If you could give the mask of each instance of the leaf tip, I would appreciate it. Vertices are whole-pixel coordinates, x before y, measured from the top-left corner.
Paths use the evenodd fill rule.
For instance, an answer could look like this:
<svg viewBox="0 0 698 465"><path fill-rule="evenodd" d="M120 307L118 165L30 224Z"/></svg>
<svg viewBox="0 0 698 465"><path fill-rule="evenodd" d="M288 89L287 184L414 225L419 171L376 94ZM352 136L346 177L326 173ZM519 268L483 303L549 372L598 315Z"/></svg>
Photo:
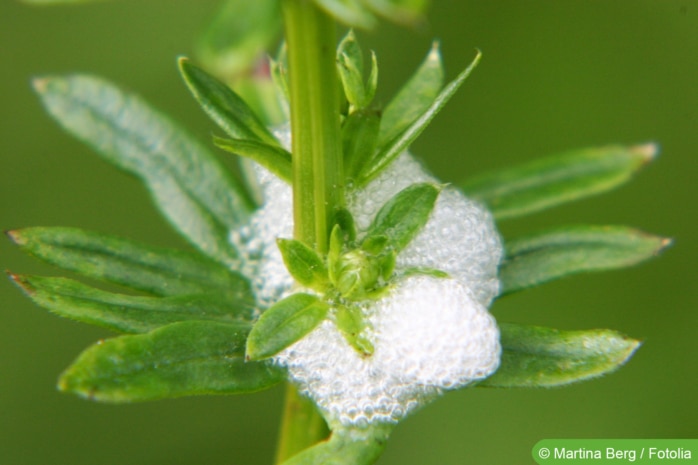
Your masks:
<svg viewBox="0 0 698 465"><path fill-rule="evenodd" d="M644 163L646 164L656 159L660 152L660 148L658 143L652 142L642 144L631 147L631 151L635 154L641 157Z"/></svg>
<svg viewBox="0 0 698 465"><path fill-rule="evenodd" d="M29 296L33 295L36 291L36 288L30 283L28 278L25 276L13 273L7 270L6 272L10 280L26 294Z"/></svg>
<svg viewBox="0 0 698 465"><path fill-rule="evenodd" d="M31 80L32 87L36 93L41 94L46 92L50 82L51 78L44 76L39 76L41 77L36 77Z"/></svg>
<svg viewBox="0 0 698 465"><path fill-rule="evenodd" d="M429 51L427 56L427 60L438 62L442 61L441 60L440 45L440 41L438 40L434 40L431 47L430 51Z"/></svg>
<svg viewBox="0 0 698 465"><path fill-rule="evenodd" d="M658 255L662 253L668 248L672 246L674 242L674 238L664 237L659 237L659 246L655 251L655 255Z"/></svg>
<svg viewBox="0 0 698 465"><path fill-rule="evenodd" d="M478 48L475 48L476 54L476 55L472 63L473 66L477 65L481 59L483 55L482 51Z"/></svg>
<svg viewBox="0 0 698 465"><path fill-rule="evenodd" d="M190 60L187 56L181 55L177 57L177 64L179 68L179 69L183 71L185 67L189 65L190 61Z"/></svg>
<svg viewBox="0 0 698 465"><path fill-rule="evenodd" d="M254 362L259 361L268 357L264 354L260 354L256 344L252 343L248 336L245 353L244 359L246 363Z"/></svg>
<svg viewBox="0 0 698 465"><path fill-rule="evenodd" d="M62 373L58 379L56 387L59 392L71 394L75 394L89 400L96 400L96 393L94 388L84 387L75 373L72 366L71 366Z"/></svg>
<svg viewBox="0 0 698 465"><path fill-rule="evenodd" d="M626 346L618 358L616 368L626 363L637 351L642 345L643 341L636 339L628 337L624 337L623 340Z"/></svg>
<svg viewBox="0 0 698 465"><path fill-rule="evenodd" d="M19 230L5 230L4 232L7 237L14 243L17 245L24 245L26 241L24 240L23 239L21 235Z"/></svg>

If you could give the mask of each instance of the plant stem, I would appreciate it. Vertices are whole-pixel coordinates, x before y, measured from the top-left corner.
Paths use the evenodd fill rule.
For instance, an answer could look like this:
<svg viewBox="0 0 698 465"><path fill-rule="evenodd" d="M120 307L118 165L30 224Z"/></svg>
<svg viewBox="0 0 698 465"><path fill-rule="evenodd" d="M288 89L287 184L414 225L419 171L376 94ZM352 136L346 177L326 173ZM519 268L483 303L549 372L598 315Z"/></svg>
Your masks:
<svg viewBox="0 0 698 465"><path fill-rule="evenodd" d="M276 455L276 464L281 464L289 458L328 436L328 429L324 419L318 414L313 402L299 395L294 385L287 384L286 389L286 395L280 435Z"/></svg>
<svg viewBox="0 0 698 465"><path fill-rule="evenodd" d="M341 137L339 123L339 83L336 70L335 53L336 31L334 21L315 6L311 0L284 0L282 4L285 22L288 52L293 164L294 236L322 253L327 251L328 239L333 211L344 203L341 148Z"/></svg>
<svg viewBox="0 0 698 465"><path fill-rule="evenodd" d="M323 254L327 252L329 234L335 210L344 204L343 174L339 117L339 87L335 59L336 30L334 21L315 6L312 0L282 0L288 54L292 136L294 236ZM276 460L277 465L326 437L328 433L327 426L312 402L301 397L293 386L288 385Z"/></svg>

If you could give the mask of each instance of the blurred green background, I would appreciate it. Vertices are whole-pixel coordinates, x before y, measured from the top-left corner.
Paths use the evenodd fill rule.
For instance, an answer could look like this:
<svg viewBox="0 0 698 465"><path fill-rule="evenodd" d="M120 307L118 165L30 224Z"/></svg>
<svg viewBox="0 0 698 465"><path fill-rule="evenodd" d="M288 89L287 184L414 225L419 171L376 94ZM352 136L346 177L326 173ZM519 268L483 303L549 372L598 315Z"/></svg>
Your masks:
<svg viewBox="0 0 698 465"><path fill-rule="evenodd" d="M500 225L508 237L550 226L571 223L626 224L675 238L675 244L661 258L632 269L569 278L497 302L492 310L499 319L569 329L612 327L646 342L629 364L611 376L565 388L548 390L462 390L448 395L398 426L380 464L526 464L533 445L542 438L698 438L697 260L698 2L689 0L486 2L436 0L430 11L430 29L422 33L383 24L379 33L361 34L362 43L376 50L380 59L381 100L386 101L424 56L433 37L440 39L450 77L471 60L475 46L485 53L480 67L412 149L445 181L458 181L472 173L499 168L566 149L610 143L660 142L663 155L630 184L612 193ZM5 0L0 2L0 228L5 229L36 225L66 225L113 233L150 243L185 246L153 209L139 183L108 165L75 140L66 135L45 115L29 86L30 76L75 71L97 73L134 90L206 139L214 129L190 97L176 74L175 56L192 53L192 45L218 6L215 0L131 0L70 7L36 8ZM196 398L121 406L100 405L57 393L55 378L83 348L109 333L54 317L30 303L6 279L0 282L0 465L88 465L271 464L282 400L281 388L245 397ZM55 270L22 255L6 239L0 242L0 266L20 273L59 274Z"/></svg>

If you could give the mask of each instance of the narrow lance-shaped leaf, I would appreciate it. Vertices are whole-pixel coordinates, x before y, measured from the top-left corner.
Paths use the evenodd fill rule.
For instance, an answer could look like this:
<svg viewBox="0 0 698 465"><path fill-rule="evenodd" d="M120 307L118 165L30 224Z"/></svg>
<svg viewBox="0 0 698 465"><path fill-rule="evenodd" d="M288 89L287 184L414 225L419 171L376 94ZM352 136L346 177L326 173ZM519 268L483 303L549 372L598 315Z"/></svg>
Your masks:
<svg viewBox="0 0 698 465"><path fill-rule="evenodd" d="M285 461L282 465L369 465L375 463L381 455L391 433L394 427L392 423L374 423L364 428L353 428L342 426L335 427L329 440L321 442L305 450Z"/></svg>
<svg viewBox="0 0 698 465"><path fill-rule="evenodd" d="M248 217L250 207L241 188L206 148L188 136L185 131L151 108L136 96L123 92L108 82L90 76L74 75L65 77L46 77L34 80L34 86L50 114L67 130L92 147L109 161L142 179L150 191L156 204L170 222L190 241L205 253L229 265L236 262L236 253L227 239L229 231L237 227Z"/></svg>
<svg viewBox="0 0 698 465"><path fill-rule="evenodd" d="M287 151L277 145L271 145L261 142L253 140L227 139L214 136L214 142L217 147L227 151L253 160L286 182L291 183L292 179L292 169L291 154Z"/></svg>
<svg viewBox="0 0 698 465"><path fill-rule="evenodd" d="M255 307L255 302L251 293L238 299L230 295L210 293L164 297L134 296L103 291L70 279L33 276L10 275L14 282L38 305L60 316L124 333L143 333L174 322L190 320L212 320L224 322L241 321L251 321Z"/></svg>
<svg viewBox="0 0 698 465"><path fill-rule="evenodd" d="M275 87L280 109L285 117L286 121L290 120L290 109L289 105L290 97L288 79L285 60L282 57L275 60L270 58L269 63L271 79Z"/></svg>
<svg viewBox="0 0 698 465"><path fill-rule="evenodd" d="M556 229L509 241L505 245L506 257L500 267L500 278L504 294L511 293L568 275L583 272L605 270L631 266L654 256L671 243L670 239L655 236L630 228L618 226L570 226Z"/></svg>
<svg viewBox="0 0 698 465"><path fill-rule="evenodd" d="M348 115L342 127L343 153L345 174L347 178L354 179L364 167L366 163L373 155L376 148L378 132L380 125L381 118L379 112L368 110L359 110Z"/></svg>
<svg viewBox="0 0 698 465"><path fill-rule="evenodd" d="M600 376L616 369L628 360L641 343L612 330L561 331L553 329L505 323L500 323L501 341L503 351L500 367L493 375L477 385L487 387L553 387Z"/></svg>
<svg viewBox="0 0 698 465"><path fill-rule="evenodd" d="M426 183L412 185L399 192L380 209L367 231L365 238L365 242L376 236L386 236L391 247L397 252L404 248L427 222L440 192L439 187Z"/></svg>
<svg viewBox="0 0 698 465"><path fill-rule="evenodd" d="M146 334L123 336L102 341L84 351L62 375L59 381L59 387L62 391L74 393L89 399L114 403L163 399L193 395L216 394L236 394L253 392L268 388L284 379L284 370L269 363L252 363L244 361L244 347L249 325L198 321L190 321L171 324Z"/></svg>
<svg viewBox="0 0 698 465"><path fill-rule="evenodd" d="M367 5L375 12L381 16L393 22L413 27L418 26L422 26L424 21L424 12L429 2L428 0L364 0Z"/></svg>
<svg viewBox="0 0 698 465"><path fill-rule="evenodd" d="M92 3L101 2L107 0L21 0L23 3L41 5L54 5L73 4L88 3Z"/></svg>
<svg viewBox="0 0 698 465"><path fill-rule="evenodd" d="M424 112L402 132L379 149L378 153L374 157L361 174L360 183L365 184L376 176L396 158L401 153L406 150L413 141L418 137L461 86L479 62L481 57L479 51L471 64L443 89Z"/></svg>
<svg viewBox="0 0 698 465"><path fill-rule="evenodd" d="M383 147L401 133L421 115L425 112L434 101L444 85L444 71L438 42L434 42L433 46L420 66L415 73L388 104L383 111L378 142L378 147Z"/></svg>
<svg viewBox="0 0 698 465"><path fill-rule="evenodd" d="M353 30L350 30L338 46L337 55L337 65L338 73L342 82L345 96L355 109L361 109L367 107L371 102L375 94L377 82L377 65L375 54L372 52L371 71L368 83L364 84L364 77L363 54L360 47Z"/></svg>
<svg viewBox="0 0 698 465"><path fill-rule="evenodd" d="M338 72L341 78L346 97L350 104L357 108L364 108L366 105L366 90L364 85L362 72L356 67L356 63L349 58L346 54L340 54L337 60L338 64Z"/></svg>
<svg viewBox="0 0 698 465"><path fill-rule="evenodd" d="M253 327L247 340L246 356L250 360L259 360L273 356L302 338L320 324L325 318L329 309L328 304L320 300L317 296L301 293L296 293L278 302L265 311Z"/></svg>
<svg viewBox="0 0 698 465"><path fill-rule="evenodd" d="M328 271L323 259L319 256L317 252L300 241L291 239L278 239L277 243L286 267L295 280L302 285L316 290L321 292L325 290L328 284Z"/></svg>
<svg viewBox="0 0 698 465"><path fill-rule="evenodd" d="M54 227L34 227L8 231L8 236L25 251L60 268L72 271L87 277L116 284L157 295L172 295L193 294L212 291L243 295L251 294L247 279L219 264L198 254L171 249L153 247L118 237L74 228Z"/></svg>
<svg viewBox="0 0 698 465"><path fill-rule="evenodd" d="M288 122L288 102L281 98L273 81L262 73L259 73L251 75L247 75L237 80L235 84L235 91L247 104L250 108L259 118L264 125L270 128L284 124Z"/></svg>
<svg viewBox="0 0 698 465"><path fill-rule="evenodd" d="M467 195L486 204L497 219L506 219L526 215L568 202L607 191L628 181L634 173L654 159L658 151L656 144L648 144L637 146L611 146L574 151L528 163L521 166L479 176L464 182L460 186Z"/></svg>
<svg viewBox="0 0 698 465"><path fill-rule="evenodd" d="M365 106L368 106L373 100L375 96L378 84L378 66L376 53L372 49L371 54L371 68L366 85L366 95Z"/></svg>
<svg viewBox="0 0 698 465"><path fill-rule="evenodd" d="M349 26L370 29L376 25L376 19L368 9L366 9L360 0L314 0L315 4L339 21Z"/></svg>
<svg viewBox="0 0 698 465"><path fill-rule="evenodd" d="M278 36L281 31L281 19L280 2L276 0L257 0L253 2L246 0L227 0L223 4L202 36L197 46L198 54L206 68L211 70L218 76L237 76L253 68L259 60L259 58Z"/></svg>
<svg viewBox="0 0 698 465"><path fill-rule="evenodd" d="M212 120L217 124L230 136L236 139L257 140L274 146L279 143L239 95L227 86L202 69L192 64L188 59L183 57L179 59L180 72L185 82L192 94Z"/></svg>

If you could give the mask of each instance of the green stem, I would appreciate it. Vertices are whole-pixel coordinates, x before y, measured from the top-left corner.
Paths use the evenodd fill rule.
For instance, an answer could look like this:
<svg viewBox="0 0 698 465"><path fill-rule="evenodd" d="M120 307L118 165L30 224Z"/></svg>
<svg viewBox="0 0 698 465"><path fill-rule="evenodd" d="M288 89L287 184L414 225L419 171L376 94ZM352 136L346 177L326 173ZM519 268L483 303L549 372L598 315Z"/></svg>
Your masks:
<svg viewBox="0 0 698 465"><path fill-rule="evenodd" d="M336 69L335 56L336 31L334 21L315 6L312 0L283 0L282 4L285 23L285 32L288 51L292 139L294 236L323 254L327 252L329 233L334 212L344 204L343 174L339 112L339 82ZM287 390L276 461L278 465L297 453L326 438L328 433L327 426L312 403L299 395L294 387L289 385Z"/></svg>
<svg viewBox="0 0 698 465"><path fill-rule="evenodd" d="M287 384L286 389L286 395L280 435L276 455L276 464L280 464L305 449L326 438L329 432L325 421L318 413L313 403L299 394L293 385Z"/></svg>
<svg viewBox="0 0 698 465"><path fill-rule="evenodd" d="M341 137L339 123L339 83L336 70L335 51L336 33L334 21L315 6L311 0L284 0L282 4L286 29L286 40L288 49L293 165L294 236L322 253L327 251L328 239L333 211L344 204L341 147Z"/></svg>

